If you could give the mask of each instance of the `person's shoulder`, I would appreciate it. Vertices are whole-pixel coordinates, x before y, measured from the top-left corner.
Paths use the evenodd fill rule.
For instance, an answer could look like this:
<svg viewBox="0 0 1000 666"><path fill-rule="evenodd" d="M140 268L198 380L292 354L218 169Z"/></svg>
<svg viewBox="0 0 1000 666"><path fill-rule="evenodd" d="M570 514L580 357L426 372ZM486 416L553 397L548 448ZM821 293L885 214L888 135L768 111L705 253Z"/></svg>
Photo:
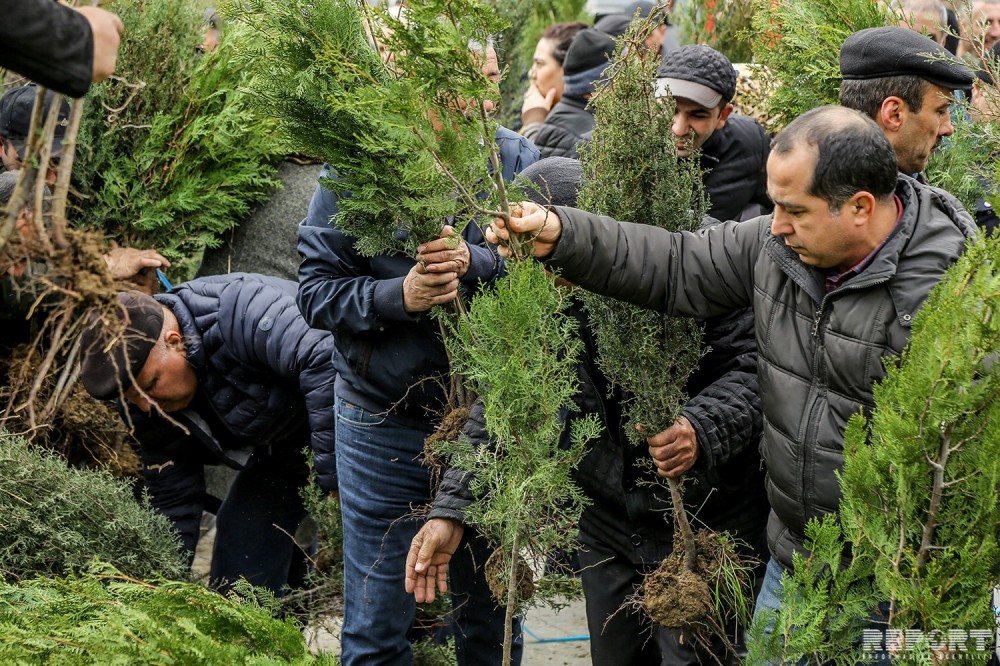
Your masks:
<svg viewBox="0 0 1000 666"><path fill-rule="evenodd" d="M505 127L498 125L495 135L495 141L502 149L513 150L520 154L533 154L538 160L538 149L532 141L518 133Z"/></svg>
<svg viewBox="0 0 1000 666"><path fill-rule="evenodd" d="M753 148L763 147L770 143L764 127L756 120L748 116L734 113L730 115L722 131L729 141L744 143Z"/></svg>
<svg viewBox="0 0 1000 666"><path fill-rule="evenodd" d="M910 203L915 203L921 207L917 217L926 221L936 220L946 227L955 227L966 237L973 237L977 231L974 219L964 206L954 195L947 191L929 184L920 180L901 173L898 178L897 194L905 206ZM914 197L907 196L907 188L912 190Z"/></svg>

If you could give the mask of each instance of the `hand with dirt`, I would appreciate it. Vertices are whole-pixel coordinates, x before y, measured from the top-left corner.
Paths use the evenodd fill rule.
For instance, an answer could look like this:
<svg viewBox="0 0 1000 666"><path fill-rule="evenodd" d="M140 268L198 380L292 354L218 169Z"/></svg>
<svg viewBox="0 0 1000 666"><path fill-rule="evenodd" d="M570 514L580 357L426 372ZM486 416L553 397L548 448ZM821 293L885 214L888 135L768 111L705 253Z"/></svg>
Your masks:
<svg viewBox="0 0 1000 666"><path fill-rule="evenodd" d="M510 224L506 223L502 218L494 218L485 234L487 241L498 245L498 252L504 257L511 257L511 249L504 244L509 240L511 232L530 235L533 241L534 253L535 258L544 258L552 253L561 235L562 228L561 221L557 214L550 209L543 208L531 202L522 202L512 207Z"/></svg>
<svg viewBox="0 0 1000 666"><path fill-rule="evenodd" d="M456 273L452 272L440 273L428 273L422 264L417 263L410 270L404 279L403 286L403 303L405 311L412 314L426 311L437 305L442 305L452 301L458 296L459 279Z"/></svg>
<svg viewBox="0 0 1000 666"><path fill-rule="evenodd" d="M471 255L468 247L464 240L451 226L445 226L439 238L418 247L417 261L423 265L428 273L456 273L459 278L463 277L469 269L471 259Z"/></svg>
<svg viewBox="0 0 1000 666"><path fill-rule="evenodd" d="M671 426L658 434L648 438L649 452L657 468L659 475L670 478L677 478L690 469L698 459L699 449L696 432L688 419L682 416Z"/></svg>
<svg viewBox="0 0 1000 666"><path fill-rule="evenodd" d="M169 268L171 264L167 259L154 250L140 250L133 248L122 248L114 247L103 256L113 279L118 280L130 280L136 283L142 291L152 295L157 282L155 272L156 268Z"/></svg>
<svg viewBox="0 0 1000 666"><path fill-rule="evenodd" d="M413 539L406 561L405 592L414 594L417 603L434 602L436 590L443 594L447 591L447 573L450 560L460 544L464 531L464 526L456 520L436 518L427 521Z"/></svg>

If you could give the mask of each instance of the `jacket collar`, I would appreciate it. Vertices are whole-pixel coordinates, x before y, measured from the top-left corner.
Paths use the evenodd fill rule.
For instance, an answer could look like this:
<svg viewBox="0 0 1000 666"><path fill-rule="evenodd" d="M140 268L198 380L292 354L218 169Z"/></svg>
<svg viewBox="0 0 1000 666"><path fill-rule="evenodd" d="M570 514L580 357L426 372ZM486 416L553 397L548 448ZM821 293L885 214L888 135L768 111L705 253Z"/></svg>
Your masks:
<svg viewBox="0 0 1000 666"><path fill-rule="evenodd" d="M169 308L178 320L180 330L184 338L187 354L187 361L195 370L200 377L205 367L205 356L201 334L197 326L193 315L175 291L155 295L156 300Z"/></svg>
<svg viewBox="0 0 1000 666"><path fill-rule="evenodd" d="M925 236L935 233L935 230L919 228L930 224L935 211L967 236L975 235L975 225L956 201L935 188L923 185L902 173L897 181L896 194L902 203L903 211L896 230L866 269L845 285L831 292L828 297L834 298L848 290L863 289L889 280L896 275L901 259L915 236L920 233L920 242L928 242ZM770 236L769 228L761 232L769 234L763 248L787 276L806 291L818 305L827 295L824 288L825 271L808 266L801 261L796 254L776 237ZM927 294L921 290L912 289L907 284L895 284L890 287L901 325L908 327Z"/></svg>

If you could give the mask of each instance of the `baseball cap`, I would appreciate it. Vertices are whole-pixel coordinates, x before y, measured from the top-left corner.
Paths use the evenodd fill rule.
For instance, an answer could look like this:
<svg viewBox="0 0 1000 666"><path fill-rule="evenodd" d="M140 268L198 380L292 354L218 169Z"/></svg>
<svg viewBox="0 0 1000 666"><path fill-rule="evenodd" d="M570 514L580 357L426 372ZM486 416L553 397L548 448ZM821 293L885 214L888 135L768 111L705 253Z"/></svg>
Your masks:
<svg viewBox="0 0 1000 666"><path fill-rule="evenodd" d="M705 45L685 45L665 52L655 80L656 96L664 96L669 93L676 98L689 99L706 108L713 108L732 100L736 89L736 70L724 55L712 48Z"/></svg>
<svg viewBox="0 0 1000 666"><path fill-rule="evenodd" d="M19 158L23 160L29 132L32 113L38 88L36 83L29 84L7 90L0 100L0 134L13 143ZM56 128L52 148L52 157L57 158L61 155L64 136L68 123L70 108L69 103L64 97ZM56 93L48 89L45 99L45 104L42 119L46 118Z"/></svg>

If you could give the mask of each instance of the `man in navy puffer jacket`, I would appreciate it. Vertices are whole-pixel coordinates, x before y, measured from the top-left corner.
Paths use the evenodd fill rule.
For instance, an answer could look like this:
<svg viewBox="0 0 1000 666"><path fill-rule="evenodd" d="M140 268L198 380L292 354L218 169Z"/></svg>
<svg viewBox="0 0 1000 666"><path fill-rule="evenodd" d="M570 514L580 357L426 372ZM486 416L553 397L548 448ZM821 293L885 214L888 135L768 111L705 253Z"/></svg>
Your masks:
<svg viewBox="0 0 1000 666"><path fill-rule="evenodd" d="M400 253L365 257L354 249L354 240L330 222L339 207L336 193L320 185L299 231L300 264L298 302L310 325L333 332L337 347L336 421L341 508L344 530L345 603L341 663L410 665L412 656L407 634L415 614L414 598L404 591L404 564L409 543L423 521L413 517L414 509L432 500L431 470L421 464L425 438L434 430L431 423L445 406L448 361L437 320L429 314L432 306L452 300L459 289L466 293L494 279L503 266L494 249L487 246L477 225L467 224L457 249L449 251L440 239L422 250L426 257L447 255L455 261L455 270L447 281L436 285L423 282L430 277L413 258ZM456 651L459 665L487 666L501 663L504 613L493 601L480 567L489 553L482 538L469 535L453 565ZM528 140L502 127L495 133L505 180L538 159L538 152ZM520 662L520 637L514 659ZM333 176L327 166L322 176Z"/></svg>
<svg viewBox="0 0 1000 666"><path fill-rule="evenodd" d="M97 325L94 315L83 336L82 382L96 399L126 398L120 406L125 419L130 419L143 464L143 476L154 506L173 521L187 550L194 552L205 495L203 465L221 463L240 470L217 515L217 533L210 576L214 586L223 586L241 577L277 592L288 582L298 549L291 537L306 513L298 491L306 484L308 469L303 451L311 443L317 477L324 490L337 489L332 414L334 394L333 339L327 332L310 329L296 307L296 283L249 273L192 280L154 298L134 291L119 293L119 316L128 315L125 335L108 344L113 326Z"/></svg>

